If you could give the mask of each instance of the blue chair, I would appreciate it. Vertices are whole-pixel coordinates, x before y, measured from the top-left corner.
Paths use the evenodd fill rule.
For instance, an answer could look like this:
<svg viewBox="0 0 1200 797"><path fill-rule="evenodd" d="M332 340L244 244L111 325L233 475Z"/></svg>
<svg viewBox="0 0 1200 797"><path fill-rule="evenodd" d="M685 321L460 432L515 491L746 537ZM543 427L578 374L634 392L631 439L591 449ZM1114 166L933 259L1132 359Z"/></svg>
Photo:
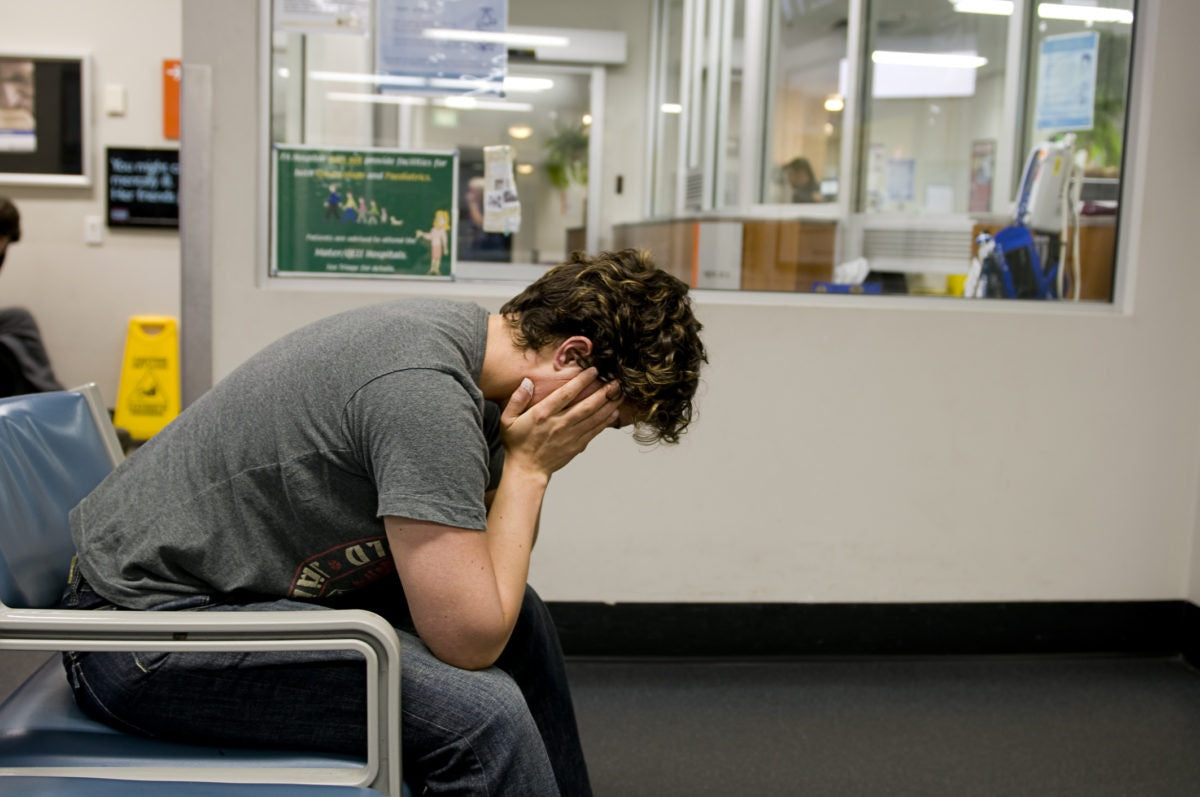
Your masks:
<svg viewBox="0 0 1200 797"><path fill-rule="evenodd" d="M54 608L67 578L73 548L67 515L124 457L97 388L92 384L79 389L0 399L0 650L207 650L352 649L363 654L368 688L368 748L366 760L343 756L186 745L128 735L92 720L76 707L60 663L53 657L0 704L0 794L82 794L90 779L103 779L115 793L116 782L171 781L177 786L157 793L186 796L205 794L241 797L252 785L234 789L233 784L257 784L265 795L277 794L265 784L288 784L296 795L321 795L370 789L395 797L403 793L399 747L399 640L393 628L377 614L355 610L214 613L59 610ZM131 787L120 792L126 797L141 793ZM111 792L87 789L92 797Z"/></svg>

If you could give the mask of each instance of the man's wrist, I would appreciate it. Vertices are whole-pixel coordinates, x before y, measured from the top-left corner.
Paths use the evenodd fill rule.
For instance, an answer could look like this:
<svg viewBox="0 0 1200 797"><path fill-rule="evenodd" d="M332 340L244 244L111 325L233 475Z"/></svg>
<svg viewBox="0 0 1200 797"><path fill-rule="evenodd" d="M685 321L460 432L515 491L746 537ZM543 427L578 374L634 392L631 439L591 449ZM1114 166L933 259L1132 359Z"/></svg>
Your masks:
<svg viewBox="0 0 1200 797"><path fill-rule="evenodd" d="M509 457L505 460L504 477L511 477L531 486L546 488L550 480L552 474L544 469Z"/></svg>

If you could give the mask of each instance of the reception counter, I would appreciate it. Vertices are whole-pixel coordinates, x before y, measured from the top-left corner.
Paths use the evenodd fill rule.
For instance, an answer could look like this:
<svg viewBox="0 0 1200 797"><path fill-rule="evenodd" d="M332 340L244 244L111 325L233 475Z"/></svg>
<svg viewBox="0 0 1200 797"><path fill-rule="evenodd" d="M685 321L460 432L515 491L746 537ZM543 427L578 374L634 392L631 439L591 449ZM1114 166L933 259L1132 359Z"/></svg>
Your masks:
<svg viewBox="0 0 1200 797"><path fill-rule="evenodd" d="M706 218L639 222L614 225L614 244L616 248L634 247L648 250L657 264L694 287L733 290L802 292L813 290L814 283L832 280L837 228L836 222L792 219L722 219Z"/></svg>

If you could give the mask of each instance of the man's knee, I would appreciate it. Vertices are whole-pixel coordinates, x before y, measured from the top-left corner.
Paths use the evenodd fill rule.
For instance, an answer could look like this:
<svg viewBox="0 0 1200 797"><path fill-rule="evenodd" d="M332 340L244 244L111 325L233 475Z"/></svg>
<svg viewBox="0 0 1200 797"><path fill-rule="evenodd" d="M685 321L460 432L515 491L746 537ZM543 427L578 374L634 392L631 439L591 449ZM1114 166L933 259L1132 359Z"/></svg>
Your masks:
<svg viewBox="0 0 1200 797"><path fill-rule="evenodd" d="M515 681L508 675L497 669L491 669L472 673L468 676L472 682L470 689L463 691L466 698L464 708L473 714L480 726L488 728L490 732L524 736L531 733L536 736L537 732L524 697Z"/></svg>

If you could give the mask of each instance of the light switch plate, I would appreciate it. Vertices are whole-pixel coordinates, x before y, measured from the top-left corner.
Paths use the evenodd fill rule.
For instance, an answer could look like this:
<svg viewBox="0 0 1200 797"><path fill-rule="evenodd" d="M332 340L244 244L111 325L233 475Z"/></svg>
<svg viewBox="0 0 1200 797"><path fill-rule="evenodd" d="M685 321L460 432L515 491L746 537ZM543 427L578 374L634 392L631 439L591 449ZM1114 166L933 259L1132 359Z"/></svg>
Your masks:
<svg viewBox="0 0 1200 797"><path fill-rule="evenodd" d="M123 116L126 112L126 90L124 86L120 84L109 84L105 86L104 102L106 113L110 116Z"/></svg>
<svg viewBox="0 0 1200 797"><path fill-rule="evenodd" d="M95 215L89 215L84 217L84 239L86 244L91 245L101 245L103 242L103 224L102 217Z"/></svg>

